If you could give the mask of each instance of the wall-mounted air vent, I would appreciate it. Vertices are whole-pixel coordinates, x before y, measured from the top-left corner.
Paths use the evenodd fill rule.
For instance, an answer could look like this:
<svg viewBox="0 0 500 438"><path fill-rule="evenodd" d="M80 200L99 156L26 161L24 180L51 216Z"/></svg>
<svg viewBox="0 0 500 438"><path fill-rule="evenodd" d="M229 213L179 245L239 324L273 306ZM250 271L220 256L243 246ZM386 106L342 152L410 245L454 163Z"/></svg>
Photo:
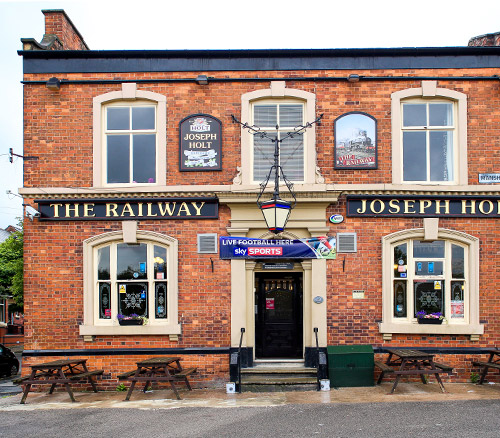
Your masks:
<svg viewBox="0 0 500 438"><path fill-rule="evenodd" d="M353 253L357 252L357 233L337 233L337 253Z"/></svg>
<svg viewBox="0 0 500 438"><path fill-rule="evenodd" d="M207 254L218 253L218 235L214 233L215 234L198 234L197 237L198 253Z"/></svg>

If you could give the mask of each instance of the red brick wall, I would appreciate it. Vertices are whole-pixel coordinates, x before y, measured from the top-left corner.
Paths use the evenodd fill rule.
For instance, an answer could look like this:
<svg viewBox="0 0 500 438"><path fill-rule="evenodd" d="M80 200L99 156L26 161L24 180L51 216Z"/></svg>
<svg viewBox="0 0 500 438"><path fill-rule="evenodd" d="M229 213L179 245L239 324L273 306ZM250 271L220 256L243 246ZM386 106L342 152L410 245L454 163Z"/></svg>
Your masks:
<svg viewBox="0 0 500 438"><path fill-rule="evenodd" d="M179 317L184 329L178 343L169 341L168 337L98 336L93 343L85 343L78 333L78 325L83 319L82 243L84 239L104 232L122 229L120 222L26 222L25 349L230 346L230 262L219 260L217 255L200 255L196 253L196 233L211 232L226 236L230 213L227 207L220 206L220 220L194 221L141 221L138 228L159 232L179 239ZM330 226L331 232L354 231L358 233L358 254L340 254L336 260L328 261L328 344L370 343L375 346L488 347L500 344L500 310L498 272L500 263L498 219L440 219L439 226L471 234L480 239L480 320L485 322L485 333L478 342L471 342L467 336L394 335L391 342L383 342L377 323L382 315L381 266L381 237L398 230L422 227L422 219L347 219L343 224ZM287 87L305 90L317 94L316 114L324 113L322 124L316 128L317 162L327 183L344 184L391 184L391 93L411 87L420 87L421 82L410 78L406 81L332 82L294 81L292 75L346 77L345 71L291 72L211 72L214 77L284 77ZM230 121L231 114L241 117L241 94L268 87L269 83L213 83L206 86L188 83L138 84L138 88L162 94L167 97L167 185L231 184L236 172L236 166L241 166L240 127ZM25 162L25 187L92 187L92 100L95 96L120 89L121 85L63 84L59 92L49 91L44 85L25 86L25 154L37 156L39 160ZM498 159L500 155L500 83L491 81L457 81L438 81L438 87L460 91L468 95L468 180L471 185L478 185L478 173L498 172ZM186 116L199 112L214 115L223 122L223 170L219 172L178 172L178 123ZM348 111L368 112L378 120L378 170L334 170L334 119ZM228 356L185 356L185 362L202 368L198 382L220 381L228 377ZM360 75L372 76L407 75L430 76L497 75L494 69L471 70L359 71ZM61 79L143 79L196 77L193 73L84 74L56 75ZM89 357L90 365L117 373L127 370L136 358L106 357ZM455 364L463 381L470 376L470 357L458 356L441 358L443 362ZM345 213L345 198L330 207L327 214ZM352 289L365 289L366 300L352 300ZM25 80L47 80L48 76L27 74ZM214 258L215 270L211 272L210 257ZM345 272L341 269L345 257ZM27 359L27 364L39 359Z"/></svg>

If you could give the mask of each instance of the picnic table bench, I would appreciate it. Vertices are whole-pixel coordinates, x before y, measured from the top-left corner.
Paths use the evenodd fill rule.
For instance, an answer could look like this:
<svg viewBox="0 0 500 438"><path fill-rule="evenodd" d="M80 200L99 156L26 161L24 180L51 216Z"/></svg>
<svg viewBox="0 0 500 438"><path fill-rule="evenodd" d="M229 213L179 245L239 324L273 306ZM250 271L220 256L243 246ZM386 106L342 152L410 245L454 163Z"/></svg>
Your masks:
<svg viewBox="0 0 500 438"><path fill-rule="evenodd" d="M488 362L478 361L474 361L473 366L481 368L480 375L480 380L478 384L483 384L486 376L490 368L500 370L500 349L488 349L489 357Z"/></svg>
<svg viewBox="0 0 500 438"><path fill-rule="evenodd" d="M446 373L451 374L454 368L445 364L433 362L434 355L429 353L413 350L388 349L389 356L386 362L374 361L375 366L382 371L377 381L379 385L386 374L393 374L397 377L389 394L393 394L402 375L419 375L424 384L428 383L424 375L434 374L442 392L446 392L439 375L441 373Z"/></svg>
<svg viewBox="0 0 500 438"><path fill-rule="evenodd" d="M69 395L72 402L76 402L69 383L72 383L87 380L91 385L94 392L98 392L94 377L103 374L105 370L100 370L88 371L86 364L87 359L73 359L69 360L58 360L50 362L33 365L30 366L32 370L30 375L16 380L15 382L25 385L21 402L23 405L31 389L32 385L50 385L49 394L52 394L57 384L64 385Z"/></svg>
<svg viewBox="0 0 500 438"><path fill-rule="evenodd" d="M188 376L196 372L197 368L189 368L183 369L180 362L181 357L154 357L143 361L137 362L137 368L117 375L120 380L126 379L132 381L125 400L129 401L134 388L137 382L145 382L143 391L145 393L151 382L168 382L179 401L181 398L174 383L184 382L189 390L192 390Z"/></svg>

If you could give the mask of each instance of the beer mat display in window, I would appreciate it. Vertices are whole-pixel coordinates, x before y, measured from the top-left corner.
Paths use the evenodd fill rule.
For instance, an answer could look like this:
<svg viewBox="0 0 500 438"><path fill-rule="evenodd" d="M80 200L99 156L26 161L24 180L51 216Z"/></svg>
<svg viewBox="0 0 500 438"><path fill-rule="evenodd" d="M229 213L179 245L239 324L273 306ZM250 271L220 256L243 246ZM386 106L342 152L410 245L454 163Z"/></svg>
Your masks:
<svg viewBox="0 0 500 438"><path fill-rule="evenodd" d="M134 220L143 219L218 219L218 200L214 198L144 198L142 199L103 199L91 200L87 199L75 200L36 200L41 215L39 220L125 220L130 219Z"/></svg>
<svg viewBox="0 0 500 438"><path fill-rule="evenodd" d="M179 145L179 167L180 171L213 171L222 169L221 157L222 141L222 125L221 121L211 115L203 114L194 114L183 119L180 123L179 130L180 134Z"/></svg>

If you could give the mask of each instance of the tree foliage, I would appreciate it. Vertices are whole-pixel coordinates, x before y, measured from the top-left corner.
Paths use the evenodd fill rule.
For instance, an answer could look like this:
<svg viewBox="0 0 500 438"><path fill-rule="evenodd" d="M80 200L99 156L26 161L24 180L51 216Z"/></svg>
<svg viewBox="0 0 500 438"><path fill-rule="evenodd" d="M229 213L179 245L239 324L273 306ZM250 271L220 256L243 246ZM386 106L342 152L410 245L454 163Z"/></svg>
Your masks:
<svg viewBox="0 0 500 438"><path fill-rule="evenodd" d="M22 310L23 306L23 231L22 230L15 232L10 236L4 242L0 243L0 297L12 296L16 303L18 310Z"/></svg>

